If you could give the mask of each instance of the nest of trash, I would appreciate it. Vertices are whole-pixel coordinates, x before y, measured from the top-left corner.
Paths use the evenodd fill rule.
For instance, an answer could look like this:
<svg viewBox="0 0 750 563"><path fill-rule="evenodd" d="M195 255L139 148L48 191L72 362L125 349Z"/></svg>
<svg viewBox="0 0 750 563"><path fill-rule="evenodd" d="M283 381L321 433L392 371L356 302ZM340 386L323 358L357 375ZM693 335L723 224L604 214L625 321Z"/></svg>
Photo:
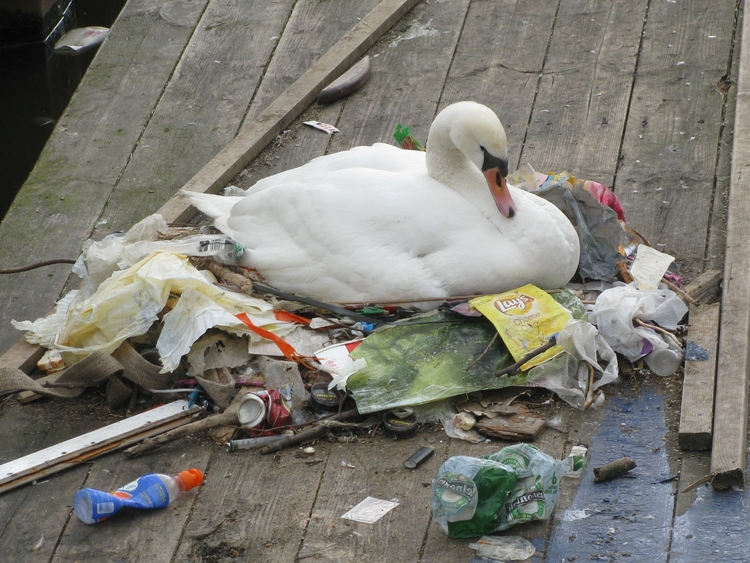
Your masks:
<svg viewBox="0 0 750 563"><path fill-rule="evenodd" d="M495 295L457 296L436 301L430 310L419 310L406 303L323 303L268 287L256 273L237 266L243 249L234 241L208 227L169 227L160 215L149 216L127 232L88 242L73 270L84 280L80 288L67 294L47 318L13 323L30 342L46 348L36 379L16 370L0 370L0 393L22 392L56 398L76 398L87 388L104 386L109 407L133 411L139 396L149 395L169 408L203 413L203 419L163 433L155 433L125 451L130 458L188 433L214 428L214 438L232 450L258 448L266 454L335 434L343 438L381 431L396 439L413 437L424 423L440 423L449 436L475 442L491 439L531 442L553 423L539 413L557 398L580 410L604 404L607 385L618 379L620 361L666 376L677 373L685 356L683 323L693 298L686 294L674 258L656 250L628 225L615 194L599 183L577 180L567 173L539 175L528 165L507 179L558 205L578 231L582 254L576 278L568 287L545 291L530 284ZM436 522L450 537L476 537L549 516L555 505L561 476L580 477L589 454L586 444L578 444L564 460L556 460L522 442L481 458L454 456L444 462L432 484L432 512ZM486 557L534 553L534 546L486 536L470 546ZM625 458L594 471L597 479L608 479L631 470L635 463ZM434 452L424 446L403 464L413 470ZM705 352L692 346L689 359L704 359Z"/></svg>
<svg viewBox="0 0 750 563"><path fill-rule="evenodd" d="M329 417L349 419L337 422L379 429L395 437L411 436L425 422L440 422L450 436L477 442L489 438L533 440L545 428L545 420L528 407L530 393L543 388L579 410L603 403L605 386L618 378L618 357L633 363L643 361L657 375L671 375L679 369L685 352L677 331L688 310L674 259L652 248L643 237L627 226L619 201L606 186L573 178L568 173L539 175L528 165L509 177L509 181L554 202L574 223L582 245L577 282L550 292L529 285L496 295L452 298L435 302L431 311L418 311L405 304L325 304L265 286L255 273L236 266L243 249L232 240L208 227L170 228L158 214L144 219L127 232L88 243L73 270L84 280L80 288L65 295L48 318L13 323L30 342L48 348L38 367L50 377L42 384L22 379L2 383L4 389L31 391L53 397L76 397L85 387L106 384L110 407L120 408L140 392L165 400L182 397L212 413L230 410L237 413L236 437L257 439L252 444L268 443Z"/></svg>

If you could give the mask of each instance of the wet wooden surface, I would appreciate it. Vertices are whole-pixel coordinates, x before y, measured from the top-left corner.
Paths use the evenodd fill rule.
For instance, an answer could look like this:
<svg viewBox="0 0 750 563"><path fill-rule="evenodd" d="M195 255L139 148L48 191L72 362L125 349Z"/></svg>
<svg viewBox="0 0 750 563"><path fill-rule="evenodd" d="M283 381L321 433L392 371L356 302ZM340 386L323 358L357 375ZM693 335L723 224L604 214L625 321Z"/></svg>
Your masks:
<svg viewBox="0 0 750 563"><path fill-rule="evenodd" d="M743 3L726 0L433 0L420 3L370 50L374 73L361 91L328 107L314 105L233 181L244 188L267 175L354 145L388 141L399 122L424 141L435 113L453 101L475 99L496 110L508 132L512 168L528 162L539 171L563 171L612 186L624 206L629 222L661 250L675 255L688 281L707 269L723 269L735 86L721 92L716 85L725 74L736 81ZM12 561L417 561L441 563L473 560L467 541L447 538L430 517L429 485L442 460L451 455L493 453L505 443L472 444L448 439L440 430L426 428L412 439L397 442L379 435L352 442L321 442L312 459L293 448L274 456L228 451L203 439L186 439L133 461L115 453L0 497L0 551ZM162 205L236 134L377 3L327 0L248 2L130 0L54 133L40 161L0 228L0 260L10 266L38 259L76 257L84 240L125 228ZM556 402L542 412L557 423L537 441L543 450L559 459L580 439L591 444L591 465L581 480L566 479L552 520L509 530L532 540L538 550L535 561L745 561L750 523L745 492L718 493L705 486L679 493L710 471L710 453L680 452L677 445L681 377L657 378L635 370L605 389L606 405L583 413ZM101 408L101 397L91 391L66 406L46 399L26 406L7 398L0 406L0 463L117 420ZM71 512L73 494L82 486L111 489L149 471L173 472L192 465L206 470L206 483L166 510L119 516L98 526L84 526ZM0 279L0 348L7 349L19 338L9 319L32 319L47 313L66 285L70 266L58 266ZM367 496L398 500L399 506L374 525L349 522L339 517ZM590 468L626 455L639 464L629 477L594 485ZM404 470L402 462L424 444L436 448L435 456L415 471ZM299 123L312 118L335 125L341 132L330 137Z"/></svg>

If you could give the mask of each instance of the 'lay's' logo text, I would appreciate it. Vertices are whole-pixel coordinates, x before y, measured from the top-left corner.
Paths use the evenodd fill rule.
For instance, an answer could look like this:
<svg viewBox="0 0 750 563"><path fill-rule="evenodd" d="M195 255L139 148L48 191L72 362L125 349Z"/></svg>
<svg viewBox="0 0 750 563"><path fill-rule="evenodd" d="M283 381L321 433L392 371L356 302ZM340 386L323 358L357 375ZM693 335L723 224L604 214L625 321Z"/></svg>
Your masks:
<svg viewBox="0 0 750 563"><path fill-rule="evenodd" d="M516 296L495 300L493 304L495 308L504 314L516 315L523 314L531 308L535 299L525 294L516 294Z"/></svg>

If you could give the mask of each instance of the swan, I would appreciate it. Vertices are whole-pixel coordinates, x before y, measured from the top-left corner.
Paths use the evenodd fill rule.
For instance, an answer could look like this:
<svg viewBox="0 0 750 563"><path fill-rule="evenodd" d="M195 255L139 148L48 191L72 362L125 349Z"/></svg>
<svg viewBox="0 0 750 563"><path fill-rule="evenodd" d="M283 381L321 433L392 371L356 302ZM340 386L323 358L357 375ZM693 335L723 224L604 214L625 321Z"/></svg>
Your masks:
<svg viewBox="0 0 750 563"><path fill-rule="evenodd" d="M239 265L256 270L267 283L279 289L331 303L386 303L395 301L437 305L436 300L454 296L500 293L530 283L547 290L564 286L575 274L579 260L579 241L575 228L559 209L544 199L507 184L508 156L506 136L500 120L490 108L474 102L458 102L443 109L431 124L425 152L405 150L381 142L315 158L305 165L260 180L239 197L185 192L194 207L213 219L216 227L246 248Z"/></svg>

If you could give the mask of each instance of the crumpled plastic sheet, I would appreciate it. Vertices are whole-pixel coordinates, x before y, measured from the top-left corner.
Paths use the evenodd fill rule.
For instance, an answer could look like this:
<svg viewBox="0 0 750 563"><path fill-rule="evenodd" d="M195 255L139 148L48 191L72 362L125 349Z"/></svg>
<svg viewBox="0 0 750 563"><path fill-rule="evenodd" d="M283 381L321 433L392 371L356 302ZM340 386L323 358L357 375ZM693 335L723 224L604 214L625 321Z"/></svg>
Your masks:
<svg viewBox="0 0 750 563"><path fill-rule="evenodd" d="M586 321L572 319L558 335L558 344L567 352L531 369L528 374L529 383L549 389L575 408L584 408L589 384L589 369L585 361L591 364L595 371L594 383L592 392L607 384L616 380L619 372L616 354L594 326Z"/></svg>
<svg viewBox="0 0 750 563"><path fill-rule="evenodd" d="M603 338L607 341L614 351L623 355L632 363L653 350L665 350L670 347L659 334L650 328L634 325L635 318L668 330L674 330L688 311L687 305L670 289L638 290L633 282L627 285L620 284L601 293L597 299L589 319L595 324Z"/></svg>
<svg viewBox="0 0 750 563"><path fill-rule="evenodd" d="M30 342L61 351L67 363L74 363L95 351L111 353L126 339L146 333L165 307L172 293L188 298L167 315L157 347L168 356L162 357L163 371L174 369L178 356L188 351L190 345L211 326L227 327L237 333L249 334L233 316L242 312L247 313L253 323L271 330L293 324L276 321L270 303L242 294L227 291L214 285L212 280L192 266L185 256L157 251L127 269L115 272L87 299L76 301L77 291L71 292L60 301L55 312L46 318L34 321L12 322L17 329L29 331L25 337ZM201 305L210 309L199 312ZM199 323L194 320L203 315Z"/></svg>
<svg viewBox="0 0 750 563"><path fill-rule="evenodd" d="M528 383L525 372L511 376L495 377L494 372L515 363L499 337L481 359L470 369L465 369L481 355L496 333L491 323L483 318L460 317L441 312L412 322L399 323L385 330L372 333L349 355L356 360L365 359L365 367L348 377L347 387L353 394L360 413L367 413L399 407L423 404L469 392Z"/></svg>
<svg viewBox="0 0 750 563"><path fill-rule="evenodd" d="M562 354L527 372L497 377L493 374L515 362L499 338L487 349L488 345L497 333L491 323L483 318L463 317L440 312L435 314L410 320L371 334L349 355L363 366L347 378L346 386L352 392L361 413L366 413L406 406L422 405L472 392L512 386L534 386L548 388L575 407L583 408L588 383L588 369L578 358L590 359L600 374L597 387L617 378L617 363L614 354L603 339L597 337L595 328L582 320L561 332L562 341L571 352ZM579 301L573 312L574 316L585 315L585 308ZM567 294L551 294L557 299L571 299ZM597 354L604 359L605 368L597 360ZM580 339L593 339L590 343L577 341ZM534 372L545 366L545 371ZM480 356L480 360L467 369Z"/></svg>
<svg viewBox="0 0 750 563"><path fill-rule="evenodd" d="M614 279L619 271L617 264L623 258L619 253L619 246L625 235L613 210L597 201L591 194L578 185L572 189L558 185L552 185L534 193L557 206L575 226L579 236L581 250L578 273L582 279L610 281Z"/></svg>
<svg viewBox="0 0 750 563"><path fill-rule="evenodd" d="M529 164L525 164L507 178L509 182L551 202L565 214L578 231L581 252L578 273L585 280L613 281L618 273L617 262L623 259L618 250L621 243L627 241L627 237L619 220L625 221L624 213L617 197L607 187L595 182L578 180L566 172L554 174L539 174Z"/></svg>

